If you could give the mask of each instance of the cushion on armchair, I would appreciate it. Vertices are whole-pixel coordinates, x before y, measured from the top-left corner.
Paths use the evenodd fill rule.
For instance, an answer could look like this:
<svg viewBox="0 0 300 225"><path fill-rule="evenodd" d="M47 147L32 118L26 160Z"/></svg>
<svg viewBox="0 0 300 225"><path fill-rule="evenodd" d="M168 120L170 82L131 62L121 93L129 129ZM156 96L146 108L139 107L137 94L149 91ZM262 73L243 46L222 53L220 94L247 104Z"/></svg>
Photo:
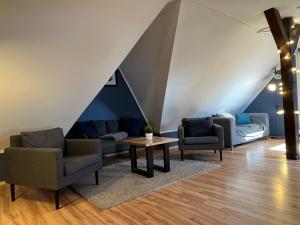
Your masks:
<svg viewBox="0 0 300 225"><path fill-rule="evenodd" d="M186 137L194 137L213 136L214 134L213 125L213 121L211 117L207 117L203 118L190 118L192 119L186 118L182 120L182 124L184 128L184 132Z"/></svg>
<svg viewBox="0 0 300 225"><path fill-rule="evenodd" d="M203 137L188 137L184 138L184 143L187 144L193 144L191 145L200 144L218 144L219 140L220 139L216 136L207 136Z"/></svg>
<svg viewBox="0 0 300 225"><path fill-rule="evenodd" d="M22 146L25 147L46 148L57 148L64 149L64 137L62 128L55 128L53 129L43 130L39 131L23 132L21 132L21 136Z"/></svg>
<svg viewBox="0 0 300 225"><path fill-rule="evenodd" d="M64 173L65 176L70 175L76 172L95 164L99 163L99 155L97 154L89 154L87 155L82 155L70 156L64 157L63 161Z"/></svg>

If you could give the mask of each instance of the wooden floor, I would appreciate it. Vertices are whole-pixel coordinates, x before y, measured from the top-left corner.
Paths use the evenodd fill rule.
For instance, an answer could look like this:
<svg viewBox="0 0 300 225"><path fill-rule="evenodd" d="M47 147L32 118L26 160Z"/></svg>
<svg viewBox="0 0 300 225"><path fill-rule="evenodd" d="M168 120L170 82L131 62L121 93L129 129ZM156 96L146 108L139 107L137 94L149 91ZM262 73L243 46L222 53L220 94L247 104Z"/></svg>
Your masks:
<svg viewBox="0 0 300 225"><path fill-rule="evenodd" d="M14 203L10 202L8 185L0 184L0 225L21 224L56 224L60 225L67 224L131 224L178 224L182 225L189 224L240 224L245 225L264 224L277 225L300 224L300 161L286 161L284 152L280 151L283 142L279 140L269 140L256 142L239 147L233 152L225 151L224 160L221 168L177 183L161 190L135 199L108 210L102 211L68 189L62 193L62 209L54 210L52 192L27 188L17 187L17 199ZM187 158L203 159L218 163L218 157L212 152L188 154ZM179 158L178 151L173 150L171 156Z"/></svg>

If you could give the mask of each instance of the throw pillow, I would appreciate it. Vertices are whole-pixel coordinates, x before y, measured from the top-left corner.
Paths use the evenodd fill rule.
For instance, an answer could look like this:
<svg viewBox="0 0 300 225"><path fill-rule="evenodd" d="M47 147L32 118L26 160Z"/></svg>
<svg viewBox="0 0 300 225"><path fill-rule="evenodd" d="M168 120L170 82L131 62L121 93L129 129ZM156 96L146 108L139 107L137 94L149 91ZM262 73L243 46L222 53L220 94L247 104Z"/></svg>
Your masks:
<svg viewBox="0 0 300 225"><path fill-rule="evenodd" d="M251 118L249 114L245 113L238 113L240 114L236 114L236 123L237 125L250 124L251 122Z"/></svg>
<svg viewBox="0 0 300 225"><path fill-rule="evenodd" d="M79 132L84 136L85 134L88 138L89 139L98 139L99 137L97 128L94 122L92 121L86 121L84 122L79 122L76 124L77 128L81 131Z"/></svg>
<svg viewBox="0 0 300 225"><path fill-rule="evenodd" d="M184 119L182 120L182 124L184 128L185 136L190 137L194 137L211 136L214 134L213 129L213 122L212 117L207 117L205 118L200 118L188 119Z"/></svg>
<svg viewBox="0 0 300 225"><path fill-rule="evenodd" d="M62 128L56 128L52 129L38 131L28 132L21 132L21 136L22 144L23 147L27 147L46 148L57 148L64 149L64 137Z"/></svg>

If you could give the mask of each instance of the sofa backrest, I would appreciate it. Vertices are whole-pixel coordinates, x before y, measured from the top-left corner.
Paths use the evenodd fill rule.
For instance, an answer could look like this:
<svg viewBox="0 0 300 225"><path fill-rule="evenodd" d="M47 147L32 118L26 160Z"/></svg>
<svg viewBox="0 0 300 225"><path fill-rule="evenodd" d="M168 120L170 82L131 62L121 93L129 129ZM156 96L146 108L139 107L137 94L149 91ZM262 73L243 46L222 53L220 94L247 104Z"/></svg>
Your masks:
<svg viewBox="0 0 300 225"><path fill-rule="evenodd" d="M209 136L214 135L213 128L213 121L211 117L204 117L202 118L186 118L182 119L182 123L184 130L185 136L190 137L194 137Z"/></svg>

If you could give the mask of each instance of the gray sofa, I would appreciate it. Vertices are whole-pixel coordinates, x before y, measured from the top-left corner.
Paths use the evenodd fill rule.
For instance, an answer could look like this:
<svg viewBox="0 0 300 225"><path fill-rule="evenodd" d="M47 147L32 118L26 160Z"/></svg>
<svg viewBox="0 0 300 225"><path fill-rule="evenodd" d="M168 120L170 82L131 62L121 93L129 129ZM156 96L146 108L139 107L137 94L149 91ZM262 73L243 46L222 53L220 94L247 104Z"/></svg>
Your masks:
<svg viewBox="0 0 300 225"><path fill-rule="evenodd" d="M251 118L251 124L240 125L236 125L235 118L223 117L218 116L213 118L214 123L221 125L224 129L224 141L225 147L231 148L232 151L235 145L237 145L250 142L258 139L265 138L269 136L269 118L267 113L248 113Z"/></svg>
<svg viewBox="0 0 300 225"><path fill-rule="evenodd" d="M128 144L123 144L122 140L128 137L136 137L144 135L143 130L146 124L145 119L137 118L126 118L122 117L117 120L92 120L88 121L76 122L71 130L70 134L68 134L68 138L77 139L100 139L102 147L102 154L105 155L125 151L129 151L130 147Z"/></svg>
<svg viewBox="0 0 300 225"><path fill-rule="evenodd" d="M100 140L72 140L64 139L62 128L54 128L54 129L30 132L22 132L21 135L10 136L11 147L5 149L6 182L10 184L12 201L15 201L15 185L21 185L52 190L55 192L55 204L57 210L59 207L59 191L63 188L84 177L92 173L95 173L96 184L98 184L98 171L102 166L101 147Z"/></svg>

